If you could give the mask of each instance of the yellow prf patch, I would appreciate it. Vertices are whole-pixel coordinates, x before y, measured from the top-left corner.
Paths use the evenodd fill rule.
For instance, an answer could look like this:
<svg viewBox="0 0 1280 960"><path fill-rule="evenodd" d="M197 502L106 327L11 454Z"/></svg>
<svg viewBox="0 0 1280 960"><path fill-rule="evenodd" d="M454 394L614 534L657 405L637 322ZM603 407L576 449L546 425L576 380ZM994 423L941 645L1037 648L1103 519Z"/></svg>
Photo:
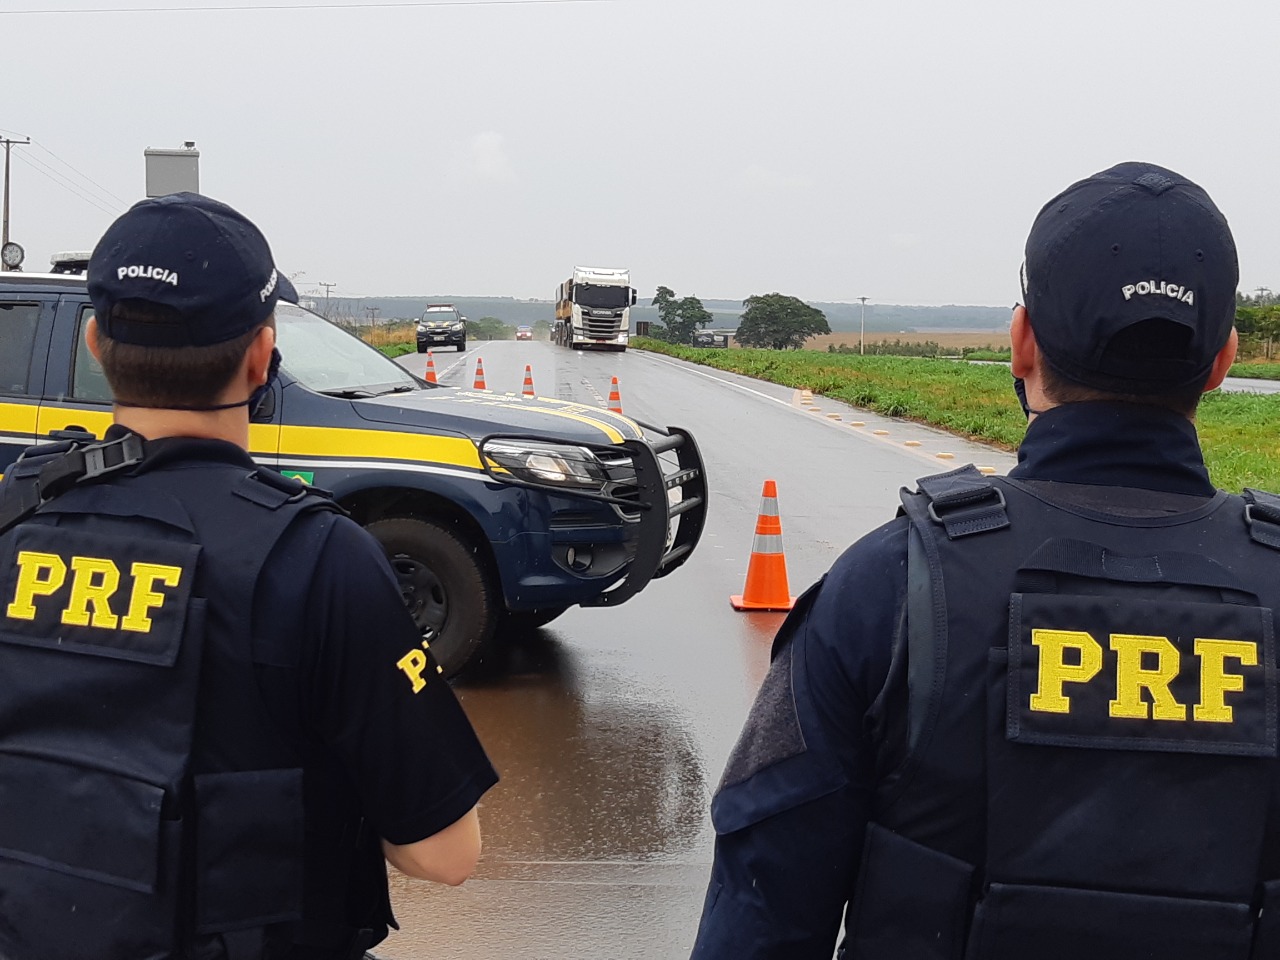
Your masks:
<svg viewBox="0 0 1280 960"><path fill-rule="evenodd" d="M1270 609L1233 604L1151 600L1121 597L1014 594L1011 603L1007 689L1007 735L1012 741L1047 745L1273 756L1277 746L1275 649Z"/></svg>
<svg viewBox="0 0 1280 960"><path fill-rule="evenodd" d="M18 572L13 597L5 610L9 618L33 621L37 618L37 602L43 602L59 592L67 581L69 565L71 582L69 593L61 606L60 620L63 624L113 630L117 628L142 633L150 632L152 625L151 611L165 603L165 595L156 590L157 585L179 587L183 574L182 568L170 565L138 562L130 564L129 573L132 582L123 619L113 612L111 602L120 590L121 570L111 558L71 555L69 563L57 554L24 550L17 553L16 561Z"/></svg>
<svg viewBox="0 0 1280 960"><path fill-rule="evenodd" d="M421 645L423 649L412 648L396 662L396 667L406 675L410 682L412 691L415 695L425 688L427 682L423 676L433 664L426 652L429 648L429 641L423 640ZM439 665L435 665L435 674L443 674L443 669Z"/></svg>
<svg viewBox="0 0 1280 960"><path fill-rule="evenodd" d="M1166 637L1128 634L1111 634L1109 645L1114 655L1114 697L1107 706L1110 717L1180 722L1188 720L1187 704L1180 703L1169 688L1182 671L1180 650ZM1029 698L1029 710L1048 713L1071 714L1071 700L1066 684L1089 684L1103 669L1104 649L1088 632L1033 629L1031 643L1040 650L1036 690ZM1241 668L1258 666L1258 646L1257 642L1195 638L1193 648L1199 679L1200 701L1196 704L1192 722L1232 723L1233 709L1226 701L1226 692L1242 692L1245 687L1245 675L1227 670L1227 659L1235 660Z"/></svg>
<svg viewBox="0 0 1280 960"><path fill-rule="evenodd" d="M200 547L192 543L126 538L33 524L18 527L0 557L0 641L168 665L175 660L185 626Z"/></svg>

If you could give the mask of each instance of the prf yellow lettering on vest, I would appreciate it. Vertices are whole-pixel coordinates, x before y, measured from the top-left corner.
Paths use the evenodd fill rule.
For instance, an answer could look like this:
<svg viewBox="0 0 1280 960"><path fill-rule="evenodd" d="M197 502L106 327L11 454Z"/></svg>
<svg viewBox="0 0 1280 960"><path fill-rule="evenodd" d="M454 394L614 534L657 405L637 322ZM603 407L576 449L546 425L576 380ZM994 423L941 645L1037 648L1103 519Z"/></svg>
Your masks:
<svg viewBox="0 0 1280 960"><path fill-rule="evenodd" d="M1032 643L1040 649L1037 691L1030 696L1030 708L1034 711L1065 714L1070 713L1070 702L1064 691L1065 683L1087 683L1102 670L1103 650L1089 633L1082 631L1068 631L1032 629ZM1067 650L1074 651L1079 662L1072 665L1065 660Z"/></svg>
<svg viewBox="0 0 1280 960"><path fill-rule="evenodd" d="M1187 707L1174 697L1169 686L1181 671L1181 652L1167 637L1112 633L1109 646L1116 654L1115 698L1109 702L1109 715L1116 718L1187 721ZM1069 714L1072 706L1064 684L1090 682L1102 669L1103 647L1087 632L1032 629L1032 643L1040 649L1037 690L1030 698L1029 709L1040 712ZM1227 672L1226 661L1231 658L1245 667L1258 666L1258 645L1249 641L1196 638L1192 649L1199 664L1200 702L1193 708L1192 719L1197 722L1232 723L1234 710L1226 702L1226 693L1244 691L1246 679L1242 674ZM1067 651L1073 651L1078 663L1067 663ZM1144 655L1154 659L1154 667L1144 667ZM1145 689L1151 702L1142 697Z"/></svg>
<svg viewBox="0 0 1280 960"><path fill-rule="evenodd" d="M130 573L134 580L128 611L121 623L124 629L144 633L149 632L152 624L148 611L163 606L166 597L153 589L157 583L170 587L176 587L180 580L182 571L179 567L141 562L134 562L131 567Z"/></svg>
<svg viewBox="0 0 1280 960"><path fill-rule="evenodd" d="M1232 723L1234 710L1225 701L1225 693L1229 691L1239 692L1244 689L1245 679L1242 675L1227 673L1225 669L1225 659L1230 658L1240 661L1241 666L1256 666L1258 662L1257 644L1241 641L1197 638L1194 644L1194 651L1201 664L1200 703L1195 706L1193 716L1196 721L1222 723Z"/></svg>
<svg viewBox="0 0 1280 960"><path fill-rule="evenodd" d="M1109 703L1109 714L1113 717L1140 719L1152 717L1157 720L1184 721L1187 714L1186 707L1175 699L1169 689L1169 684L1178 675L1180 668L1179 650L1166 637L1122 634L1111 634L1109 647L1117 653L1116 668L1116 697ZM1155 669L1144 669L1143 657L1148 654L1156 657ZM1144 689L1149 692L1152 701L1149 705L1141 696Z"/></svg>
<svg viewBox="0 0 1280 960"><path fill-rule="evenodd" d="M120 575L118 567L110 559L78 556L73 556L71 564L74 575L70 598L61 618L64 624L112 629L118 627L119 617L110 610L109 599L118 590ZM93 607L92 617L89 611L90 603Z"/></svg>
<svg viewBox="0 0 1280 960"><path fill-rule="evenodd" d="M122 628L134 632L148 633L152 625L150 611L162 606L167 597L155 589L158 584L175 588L181 580L181 567L140 562L133 563L130 570L133 581L127 614L121 619L111 610L110 600L119 590L120 570L109 558L71 556L72 581L69 597L60 617L63 624L108 629ZM6 606L6 614L15 619L34 620L37 613L35 602L37 598L51 596L61 590L67 578L67 562L57 555L31 551L19 551L16 560L19 568L13 600Z"/></svg>
<svg viewBox="0 0 1280 960"><path fill-rule="evenodd" d="M34 620L37 612L33 602L36 597L51 595L61 588L66 576L66 563L57 555L31 551L19 551L16 559L19 569L14 598L6 609L7 615L15 619Z"/></svg>

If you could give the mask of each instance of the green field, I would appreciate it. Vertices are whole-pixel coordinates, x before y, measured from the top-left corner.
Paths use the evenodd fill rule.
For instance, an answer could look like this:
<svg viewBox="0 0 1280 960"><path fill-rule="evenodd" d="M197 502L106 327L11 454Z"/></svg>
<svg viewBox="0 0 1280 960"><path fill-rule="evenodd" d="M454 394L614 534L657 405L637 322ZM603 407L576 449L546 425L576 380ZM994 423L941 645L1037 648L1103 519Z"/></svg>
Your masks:
<svg viewBox="0 0 1280 960"><path fill-rule="evenodd" d="M827 396L886 415L905 418L945 428L962 436L1015 450L1025 431L1025 421L1012 390L1010 371L1001 365L979 365L931 359L831 354L807 351L711 350L674 346L644 338L633 338L630 345ZM1280 395L1226 394L1215 392L1204 399L1196 422L1214 484L1235 492L1246 486L1280 491Z"/></svg>
<svg viewBox="0 0 1280 960"><path fill-rule="evenodd" d="M1266 362L1256 363L1235 363L1229 370L1229 376L1235 377L1272 380L1280 380L1280 363Z"/></svg>

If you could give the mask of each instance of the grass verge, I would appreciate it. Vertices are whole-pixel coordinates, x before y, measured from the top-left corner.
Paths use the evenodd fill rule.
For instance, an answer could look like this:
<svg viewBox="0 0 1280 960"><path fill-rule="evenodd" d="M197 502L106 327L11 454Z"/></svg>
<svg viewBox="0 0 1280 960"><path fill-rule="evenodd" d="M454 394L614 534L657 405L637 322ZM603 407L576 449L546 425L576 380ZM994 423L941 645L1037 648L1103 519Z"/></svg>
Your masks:
<svg viewBox="0 0 1280 960"><path fill-rule="evenodd" d="M1228 375L1234 377L1273 380L1280 380L1280 363L1268 362L1249 362L1247 363L1236 363L1231 366Z"/></svg>
<svg viewBox="0 0 1280 960"><path fill-rule="evenodd" d="M1008 368L932 359L831 354L810 351L714 350L675 346L645 338L632 338L631 346L831 397L879 413L938 426L968 438L1015 450L1025 433L1025 421L1012 390ZM1245 486L1280 491L1280 395L1230 394L1215 392L1202 401L1197 424L1210 474L1216 486L1236 492Z"/></svg>
<svg viewBox="0 0 1280 960"><path fill-rule="evenodd" d="M387 356L393 359L416 351L416 344L413 342L402 342L382 345L377 348Z"/></svg>

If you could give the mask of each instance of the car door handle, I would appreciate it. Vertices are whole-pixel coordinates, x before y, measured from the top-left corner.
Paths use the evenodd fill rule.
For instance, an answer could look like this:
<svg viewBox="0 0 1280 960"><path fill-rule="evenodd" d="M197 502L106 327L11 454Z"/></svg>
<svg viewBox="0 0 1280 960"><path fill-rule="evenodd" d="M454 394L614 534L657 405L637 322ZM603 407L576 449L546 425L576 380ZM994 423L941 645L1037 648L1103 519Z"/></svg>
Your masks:
<svg viewBox="0 0 1280 960"><path fill-rule="evenodd" d="M51 439L60 440L68 440L78 442L94 442L98 439L96 435L82 428L74 427L70 428L50 431L48 435Z"/></svg>

